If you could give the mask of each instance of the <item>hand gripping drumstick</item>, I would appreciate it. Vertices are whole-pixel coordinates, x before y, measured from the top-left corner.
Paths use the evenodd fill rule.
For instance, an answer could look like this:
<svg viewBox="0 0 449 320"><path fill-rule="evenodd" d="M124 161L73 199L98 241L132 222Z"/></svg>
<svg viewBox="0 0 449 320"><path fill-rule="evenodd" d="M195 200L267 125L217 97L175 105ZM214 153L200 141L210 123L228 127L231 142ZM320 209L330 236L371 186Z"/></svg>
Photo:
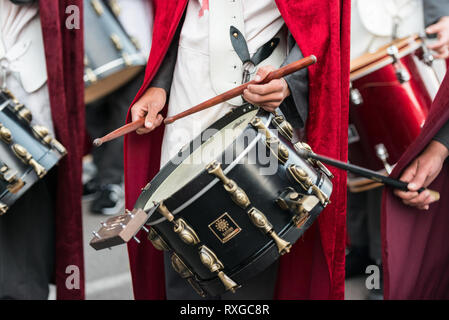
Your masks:
<svg viewBox="0 0 449 320"><path fill-rule="evenodd" d="M301 148L295 148L299 156L305 159L314 159L343 170L349 171L369 179L383 184L388 185L396 189L403 191L410 191L408 188L408 183L395 179L385 176L374 171L340 161L320 155L314 153L308 150ZM421 187L417 192L420 193L426 190L429 192L434 201L438 201L440 198L439 192Z"/></svg>
<svg viewBox="0 0 449 320"><path fill-rule="evenodd" d="M275 79L279 79L285 76L307 67L317 62L317 58L313 55L309 56L280 68L269 73L261 82L257 83L253 80L241 85L226 92L201 103L185 111L171 117L166 118L164 121L165 124L169 124L184 117L211 107L243 94L244 90L251 84L265 84ZM135 131L144 126L145 119L141 118L122 127L112 132L101 138L95 139L93 143L96 147L100 146L105 142L112 140Z"/></svg>

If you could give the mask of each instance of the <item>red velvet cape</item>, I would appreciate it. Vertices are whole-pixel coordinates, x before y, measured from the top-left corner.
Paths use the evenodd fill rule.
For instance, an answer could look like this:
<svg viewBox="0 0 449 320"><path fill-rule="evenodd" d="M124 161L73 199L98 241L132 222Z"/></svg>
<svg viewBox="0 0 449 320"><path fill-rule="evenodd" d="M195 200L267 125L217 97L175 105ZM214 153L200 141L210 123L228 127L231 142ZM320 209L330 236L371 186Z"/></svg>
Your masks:
<svg viewBox="0 0 449 320"><path fill-rule="evenodd" d="M347 157L349 62L349 37L350 1L340 0L308 0L296 1L276 0L277 5L288 27L305 56L312 54L317 55L318 63L309 68L310 94L310 108L307 129L308 141L316 152L346 161ZM346 179L345 172L334 171L335 176L331 203L319 217L319 222L310 228L303 237L293 247L292 251L281 259L276 295L278 299L340 299L344 297ZM149 135L139 136L134 133L125 137L125 183L127 208L132 208L141 190L159 170L161 144L164 128L160 127ZM155 250L148 240L139 245L132 243L128 244L135 299L165 299L164 273L162 253ZM187 4L187 0L178 1L156 0L154 4L154 21L153 44L148 63L144 82L136 97L135 102L144 93L161 64ZM129 112L127 121L131 121Z"/></svg>
<svg viewBox="0 0 449 320"><path fill-rule="evenodd" d="M431 205L429 211L423 211L406 206L393 194L391 189L387 188L384 192L381 224L382 230L383 259L384 269L384 293L386 299L449 299L449 248L448 244L449 221L449 197L447 197L449 188L449 165L447 160L440 174L428 188L441 192L441 200ZM449 74L447 74L433 103L429 114L421 133L415 141L406 151L391 174L394 178L398 178L403 170L423 151L438 131L449 120Z"/></svg>
<svg viewBox="0 0 449 320"><path fill-rule="evenodd" d="M84 299L84 267L82 229L82 210L81 205L82 187L81 183L82 163L82 156L84 137L84 117L83 46L82 0L47 0L39 2L48 77L48 85L53 122L57 138L68 150L68 154L60 162L57 167L58 179L57 184L55 209L56 213L56 254L55 277L58 299ZM66 29L66 20L69 16L66 12L66 8L70 5L76 5L80 10L80 29ZM71 290L66 287L66 279L71 274L66 274L66 268L71 265L78 266L80 273L80 288Z"/></svg>

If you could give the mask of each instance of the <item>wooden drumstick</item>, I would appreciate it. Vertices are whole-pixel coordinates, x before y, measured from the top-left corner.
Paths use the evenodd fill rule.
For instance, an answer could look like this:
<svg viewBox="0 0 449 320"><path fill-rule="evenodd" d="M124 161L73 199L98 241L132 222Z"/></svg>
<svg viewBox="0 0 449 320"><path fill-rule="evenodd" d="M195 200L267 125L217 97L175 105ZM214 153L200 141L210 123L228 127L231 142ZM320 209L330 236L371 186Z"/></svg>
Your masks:
<svg viewBox="0 0 449 320"><path fill-rule="evenodd" d="M258 83L254 80L248 82L219 95L201 103L185 111L171 117L166 118L164 121L165 124L169 124L175 121L195 113L206 109L226 101L243 94L244 90L251 84L265 84L275 79L279 79L285 76L307 67L317 62L317 58L313 55L309 56L280 68L269 73L262 81Z"/></svg>
<svg viewBox="0 0 449 320"><path fill-rule="evenodd" d="M140 118L140 119L125 125L108 134L101 138L98 138L93 141L93 145L96 147L100 146L105 142L118 138L127 134L135 131L140 128L144 125L145 118Z"/></svg>
<svg viewBox="0 0 449 320"><path fill-rule="evenodd" d="M317 62L317 58L313 55L304 58L271 72L259 83L257 83L253 80L241 85L226 92L201 103L185 111L171 117L166 118L164 121L165 124L169 124L184 117L211 107L243 94L243 91L251 84L264 84L269 82L274 79L279 79L285 76L307 67ZM132 132L144 126L144 118L141 118L126 125L112 132L101 138L98 138L93 141L94 146L99 147L105 142L115 139Z"/></svg>

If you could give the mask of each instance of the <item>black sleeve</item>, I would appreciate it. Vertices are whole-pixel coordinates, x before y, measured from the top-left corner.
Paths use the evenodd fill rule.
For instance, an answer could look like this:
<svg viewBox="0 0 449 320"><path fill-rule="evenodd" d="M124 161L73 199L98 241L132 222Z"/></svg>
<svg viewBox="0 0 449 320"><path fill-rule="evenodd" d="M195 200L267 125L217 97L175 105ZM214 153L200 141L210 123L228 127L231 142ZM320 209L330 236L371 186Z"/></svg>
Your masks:
<svg viewBox="0 0 449 320"><path fill-rule="evenodd" d="M164 59L155 76L151 82L149 87L156 87L164 89L168 95L169 94L173 78L174 71L177 59L178 48L179 40L179 36L181 28L178 29L172 41Z"/></svg>
<svg viewBox="0 0 449 320"><path fill-rule="evenodd" d="M308 100L309 95L308 76L307 68L305 68L284 77L290 89L291 95L284 100L280 106L282 112L294 128L304 128L307 118L309 105ZM288 39L289 53L286 59L282 65L283 66L298 60L304 57L300 49L291 34L289 34Z"/></svg>
<svg viewBox="0 0 449 320"><path fill-rule="evenodd" d="M449 120L438 132L433 139L441 143L449 150Z"/></svg>
<svg viewBox="0 0 449 320"><path fill-rule="evenodd" d="M423 1L424 11L424 17L425 25L426 27L435 23L439 20L444 16L449 16L449 0L425 0Z"/></svg>

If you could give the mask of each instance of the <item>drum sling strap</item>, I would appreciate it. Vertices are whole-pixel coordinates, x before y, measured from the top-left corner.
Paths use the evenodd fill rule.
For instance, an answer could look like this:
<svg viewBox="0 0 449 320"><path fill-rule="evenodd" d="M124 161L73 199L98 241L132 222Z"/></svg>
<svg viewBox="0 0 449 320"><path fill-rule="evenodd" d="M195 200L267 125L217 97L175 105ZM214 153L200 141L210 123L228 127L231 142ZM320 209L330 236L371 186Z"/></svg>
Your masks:
<svg viewBox="0 0 449 320"><path fill-rule="evenodd" d="M251 74L254 70L257 65L269 57L273 52L276 48L280 41L280 38L273 38L267 42L256 51L251 58L250 55L247 43L242 33L235 27L231 25L230 30L230 37L232 45L235 51L241 60L243 64L243 72L242 83L248 82Z"/></svg>

